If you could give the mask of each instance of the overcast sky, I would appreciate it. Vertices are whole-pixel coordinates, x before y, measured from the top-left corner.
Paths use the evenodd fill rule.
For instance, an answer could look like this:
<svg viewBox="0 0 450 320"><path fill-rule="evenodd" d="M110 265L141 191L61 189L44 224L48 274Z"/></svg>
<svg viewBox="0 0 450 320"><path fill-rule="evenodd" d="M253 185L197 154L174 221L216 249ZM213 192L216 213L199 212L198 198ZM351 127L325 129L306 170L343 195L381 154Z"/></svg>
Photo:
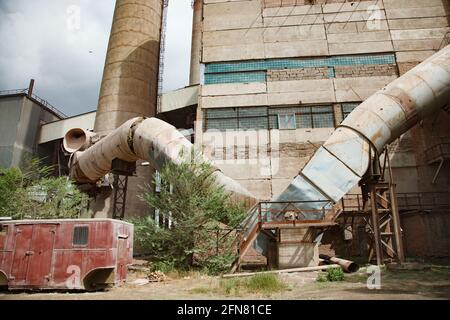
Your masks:
<svg viewBox="0 0 450 320"><path fill-rule="evenodd" d="M36 79L35 93L68 115L72 115L93 110L96 108L114 8L115 0L0 0L0 90L27 88L30 78ZM191 0L170 0L169 8L165 59L164 92L188 85L191 38L192 15ZM76 11L80 12L79 26L78 28Z"/></svg>

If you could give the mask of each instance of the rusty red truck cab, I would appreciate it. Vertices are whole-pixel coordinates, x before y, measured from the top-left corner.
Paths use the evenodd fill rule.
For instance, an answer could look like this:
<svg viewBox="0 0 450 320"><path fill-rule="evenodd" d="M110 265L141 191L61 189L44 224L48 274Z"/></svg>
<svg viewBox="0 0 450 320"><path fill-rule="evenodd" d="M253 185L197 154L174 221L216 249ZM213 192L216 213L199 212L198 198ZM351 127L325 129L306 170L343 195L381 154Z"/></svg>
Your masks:
<svg viewBox="0 0 450 320"><path fill-rule="evenodd" d="M133 249L133 225L122 221L109 219L70 219L66 220L40 220L0 221L0 286L6 287L11 290L18 289L28 289L35 290L52 289L75 290L95 290L102 289L110 285L120 285L126 281L128 266L132 263Z"/></svg>

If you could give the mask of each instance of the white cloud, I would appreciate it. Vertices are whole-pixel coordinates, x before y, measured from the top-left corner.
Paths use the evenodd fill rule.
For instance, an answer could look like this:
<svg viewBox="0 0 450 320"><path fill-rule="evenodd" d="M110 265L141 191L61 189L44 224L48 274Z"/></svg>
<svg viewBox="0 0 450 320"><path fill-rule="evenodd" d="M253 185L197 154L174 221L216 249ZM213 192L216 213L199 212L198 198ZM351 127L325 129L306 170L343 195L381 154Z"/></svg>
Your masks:
<svg viewBox="0 0 450 320"><path fill-rule="evenodd" d="M1 0L0 5L0 82L0 90L27 87L30 78L36 78L36 93L66 113L71 115L92 110L96 108L114 7L115 0ZM167 35L165 79L164 88L169 90L187 85L190 49L190 33L192 17L189 0L171 0ZM74 16L73 6L80 9L79 29L72 24L78 21Z"/></svg>

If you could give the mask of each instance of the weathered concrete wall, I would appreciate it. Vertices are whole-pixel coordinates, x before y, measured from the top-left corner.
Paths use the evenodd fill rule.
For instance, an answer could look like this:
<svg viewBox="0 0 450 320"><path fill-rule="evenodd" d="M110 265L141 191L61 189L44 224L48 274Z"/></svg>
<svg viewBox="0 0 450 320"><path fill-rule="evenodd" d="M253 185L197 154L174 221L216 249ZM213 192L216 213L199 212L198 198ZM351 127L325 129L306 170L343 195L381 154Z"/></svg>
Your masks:
<svg viewBox="0 0 450 320"><path fill-rule="evenodd" d="M373 0L353 1L335 0L331 1L285 0L204 0L203 10L202 61L208 70L209 66L215 66L217 71L205 71L205 82L200 89L198 120L205 121L206 109L266 106L273 107L294 107L308 105L333 105L336 127L342 120L342 103L359 103L449 43L450 11L448 0ZM270 161L244 165L227 162L219 164L230 176L238 180L258 196L264 199L277 195L300 170L315 150L311 144L319 146L334 128L322 128L300 129L295 130L265 130L264 134L269 142L267 150L270 154ZM427 149L438 142L448 142L450 133L444 123L448 122L448 114L443 112L433 120L427 119L389 147L398 192L437 191L449 191L450 166L444 165L436 183L430 184L437 166L428 164L423 158ZM210 134L197 129L195 138L210 149ZM387 55L392 55L392 59L387 57L385 62L374 62L369 59L382 59ZM270 174L263 176L259 173L268 167ZM217 160L219 154L226 154L226 150L211 156ZM287 60L287 67L280 67L279 63ZM360 55L362 60L351 60L356 55ZM288 64L302 65L308 66L292 67ZM241 160L251 160L244 155ZM270 65L259 68L254 65ZM219 145L212 149L223 148Z"/></svg>
<svg viewBox="0 0 450 320"><path fill-rule="evenodd" d="M38 155L38 141L39 131L42 124L53 121L59 118L39 105L35 101L28 98L24 95L18 95L14 96L0 97L0 167L20 166L23 161ZM50 158L53 155L51 154L40 154Z"/></svg>
<svg viewBox="0 0 450 320"><path fill-rule="evenodd" d="M430 212L420 212L401 215L401 222L404 232L404 245L407 256L436 257L446 257L450 256L450 216L448 211L434 211Z"/></svg>
<svg viewBox="0 0 450 320"><path fill-rule="evenodd" d="M396 52L400 74L404 73L422 61L430 56L436 51L448 44L448 33L450 30L450 20L449 16L450 4L447 0L432 0L428 1L412 0L383 0L386 12L387 21L388 23L393 45Z"/></svg>
<svg viewBox="0 0 450 320"><path fill-rule="evenodd" d="M6 168L11 166L15 160L13 161L14 150L15 148L15 143L17 135L17 125L20 120L21 113L24 97L8 97L0 99L0 110L1 114L0 121L0 167Z"/></svg>
<svg viewBox="0 0 450 320"><path fill-rule="evenodd" d="M450 240L449 228L450 218L448 210L446 211L416 212L405 213L401 215L401 224L403 232L403 240L405 253L407 257L446 257L450 256ZM319 248L320 254L334 255L345 257L357 256L368 257L368 248L369 240L366 231L366 224L362 217L341 217L338 219L339 225L331 228L326 232L322 240L322 244Z"/></svg>
<svg viewBox="0 0 450 320"><path fill-rule="evenodd" d="M438 163L430 164L428 160L429 152L430 148L441 143L450 143L450 128L448 124L450 120L450 114L442 110L441 112L425 120L420 124L411 130L412 137L415 143L414 146L414 152L417 164L419 192L450 192L450 167L449 158L445 161L440 171L434 184L432 182L438 168Z"/></svg>
<svg viewBox="0 0 450 320"><path fill-rule="evenodd" d="M348 54L393 51L393 44L386 20L386 13L382 1L363 1L343 3L345 1L334 1L326 3L322 1L316 1L312 4L292 1L274 1L252 0L250 1L205 1L204 12L204 41L203 56L204 62L250 59ZM371 21L376 18L381 22L374 28ZM376 5L377 10L372 9Z"/></svg>

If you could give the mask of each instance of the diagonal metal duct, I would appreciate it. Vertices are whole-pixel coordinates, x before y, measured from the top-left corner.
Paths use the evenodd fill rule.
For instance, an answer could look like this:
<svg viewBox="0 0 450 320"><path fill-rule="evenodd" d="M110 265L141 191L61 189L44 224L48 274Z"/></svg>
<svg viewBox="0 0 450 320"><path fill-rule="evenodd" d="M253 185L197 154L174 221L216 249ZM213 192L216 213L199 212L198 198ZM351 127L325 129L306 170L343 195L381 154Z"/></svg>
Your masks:
<svg viewBox="0 0 450 320"><path fill-rule="evenodd" d="M338 201L360 181L368 169L371 158L375 152L380 153L386 145L398 138L421 120L445 106L450 100L450 45L437 53L370 97L355 109L334 132L287 188L277 197L274 201L307 201L330 200L330 205ZM320 209L318 204L311 203L302 205L302 209ZM310 218L322 219L322 217L315 216Z"/></svg>
<svg viewBox="0 0 450 320"><path fill-rule="evenodd" d="M153 168L160 169L164 163L169 162L177 163L181 160L179 156L181 151L190 152L193 146L175 127L163 121L156 118L148 118L138 117L129 120L105 137L91 147L84 151L80 151L73 153L70 165L70 174L71 178L80 183L92 183L97 181L110 172L113 160L118 159L129 162L134 162L138 160L144 160L149 161ZM225 190L229 191L240 200L245 200L251 203L255 201L254 196L234 180L226 176L218 169L214 173L217 183L224 186Z"/></svg>

